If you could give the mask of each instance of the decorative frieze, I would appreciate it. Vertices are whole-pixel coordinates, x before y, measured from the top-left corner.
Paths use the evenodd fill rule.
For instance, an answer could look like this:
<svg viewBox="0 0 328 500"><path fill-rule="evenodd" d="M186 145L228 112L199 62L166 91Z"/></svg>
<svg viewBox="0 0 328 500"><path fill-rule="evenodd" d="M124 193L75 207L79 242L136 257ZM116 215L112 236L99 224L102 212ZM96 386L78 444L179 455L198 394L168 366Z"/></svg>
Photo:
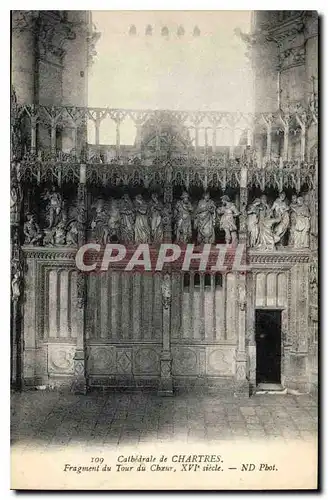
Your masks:
<svg viewBox="0 0 328 500"><path fill-rule="evenodd" d="M306 250L297 252L292 252L286 249L285 251L273 252L257 252L254 250L249 250L249 261L250 265L255 267L259 265L265 264L266 266L271 265L281 266L286 267L290 267L296 263L306 263L310 261L311 257L310 252Z"/></svg>

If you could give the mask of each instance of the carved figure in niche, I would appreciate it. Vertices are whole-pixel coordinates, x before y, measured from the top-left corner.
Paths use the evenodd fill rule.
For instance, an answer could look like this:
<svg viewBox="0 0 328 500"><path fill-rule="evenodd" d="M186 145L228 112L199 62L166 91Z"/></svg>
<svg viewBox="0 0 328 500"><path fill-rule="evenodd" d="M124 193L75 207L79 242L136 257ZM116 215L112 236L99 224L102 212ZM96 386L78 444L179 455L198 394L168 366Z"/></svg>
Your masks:
<svg viewBox="0 0 328 500"><path fill-rule="evenodd" d="M12 86L11 91L11 149L13 158L20 158L22 154L22 137L20 125L19 114L19 109L17 100L17 96L14 88Z"/></svg>
<svg viewBox="0 0 328 500"><path fill-rule="evenodd" d="M234 244L238 242L236 221L236 217L240 215L234 203L230 201L230 198L226 195L221 197L222 206L217 208L217 214L220 218L220 227L225 233L225 244Z"/></svg>
<svg viewBox="0 0 328 500"><path fill-rule="evenodd" d="M270 214L270 205L268 204L267 197L264 193L260 198L260 209L264 211L265 212L265 216L269 216Z"/></svg>
<svg viewBox="0 0 328 500"><path fill-rule="evenodd" d="M159 200L157 193L152 193L149 208L150 215L151 221L151 237L153 243L160 243L163 239L163 220L162 218L163 206Z"/></svg>
<svg viewBox="0 0 328 500"><path fill-rule="evenodd" d="M280 219L275 219L271 217L271 212L270 208L268 204L266 195L262 195L260 198L259 213L258 225L259 229L257 242L256 247L260 250L275 250L275 239L273 231L273 225L277 223Z"/></svg>
<svg viewBox="0 0 328 500"><path fill-rule="evenodd" d="M318 286L318 261L316 257L314 257L314 259L310 265L309 270L309 280L311 291L314 299L316 297Z"/></svg>
<svg viewBox="0 0 328 500"><path fill-rule="evenodd" d="M198 203L195 213L195 229L197 229L197 239L198 243L214 243L215 239L215 215L216 209L214 201L210 199L210 196L208 192L205 192L202 199Z"/></svg>
<svg viewBox="0 0 328 500"><path fill-rule="evenodd" d="M297 197L296 195L292 195L292 197L290 207L290 227L289 240L288 242L289 246L294 246L295 235L296 215L294 209L297 205Z"/></svg>
<svg viewBox="0 0 328 500"><path fill-rule="evenodd" d="M189 196L187 192L182 192L181 199L177 201L174 212L176 239L177 242L186 243L191 240L192 236L192 222L191 215L193 211L192 205L189 199Z"/></svg>
<svg viewBox="0 0 328 500"><path fill-rule="evenodd" d="M120 238L123 243L129 243L134 241L134 229L135 213L133 204L128 194L124 194L122 199L121 199L119 208L121 220L120 234Z"/></svg>
<svg viewBox="0 0 328 500"><path fill-rule="evenodd" d="M146 243L150 242L150 237L151 233L150 229L148 213L148 208L147 204L143 198L141 194L138 194L135 199L135 209L136 215L134 229L134 237L136 243Z"/></svg>
<svg viewBox="0 0 328 500"><path fill-rule="evenodd" d="M259 218L260 206L261 202L259 198L257 198L249 205L247 212L247 226L249 238L249 243L250 247L254 247L257 245L259 234Z"/></svg>
<svg viewBox="0 0 328 500"><path fill-rule="evenodd" d="M69 222L68 223L66 227L67 231L66 236L66 245L73 246L79 245L78 244L78 240L79 228L77 220L73 220Z"/></svg>
<svg viewBox="0 0 328 500"><path fill-rule="evenodd" d="M54 245L65 245L66 243L66 234L67 230L66 229L67 223L67 219L66 214L63 214L62 220L58 223L54 229L53 234L53 241Z"/></svg>
<svg viewBox="0 0 328 500"><path fill-rule="evenodd" d="M281 242L281 241L287 230L289 225L290 220L289 209L288 203L286 199L286 194L283 192L281 192L278 197L273 204L271 210L272 214L277 221L277 224L274 229L274 233L275 243Z"/></svg>
<svg viewBox="0 0 328 500"><path fill-rule="evenodd" d="M108 239L108 231L106 213L105 215L104 200L102 199L98 199L95 206L95 214L92 220L91 224L91 228L93 231L93 236L99 244L106 244Z"/></svg>
<svg viewBox="0 0 328 500"><path fill-rule="evenodd" d="M113 237L119 238L120 228L120 213L118 205L117 200L113 199L111 199L109 209L108 230L111 241Z"/></svg>
<svg viewBox="0 0 328 500"><path fill-rule="evenodd" d="M11 222L18 222L19 219L20 207L22 196L21 189L19 183L18 183L16 178L13 178L11 183L10 198L10 208Z"/></svg>
<svg viewBox="0 0 328 500"><path fill-rule="evenodd" d="M11 283L12 293L12 299L13 301L17 301L19 299L21 292L20 288L21 282L22 273L21 266L19 262L14 262L12 269L12 279Z"/></svg>
<svg viewBox="0 0 328 500"><path fill-rule="evenodd" d="M27 219L24 225L23 231L25 236L25 240L24 243L28 245L28 244L33 245L42 244L42 240L43 236L39 226L37 223L33 214L27 214L26 219Z"/></svg>
<svg viewBox="0 0 328 500"><path fill-rule="evenodd" d="M310 229L310 211L308 207L304 202L304 200L301 196L297 198L297 205L292 208L293 212L295 215L294 241L294 248L308 248L310 243L309 239Z"/></svg>
<svg viewBox="0 0 328 500"><path fill-rule="evenodd" d="M51 229L60 222L63 203L60 193L56 192L55 186L53 185L51 193L48 189L43 196L44 200L48 201L47 212L48 225L47 229Z"/></svg>

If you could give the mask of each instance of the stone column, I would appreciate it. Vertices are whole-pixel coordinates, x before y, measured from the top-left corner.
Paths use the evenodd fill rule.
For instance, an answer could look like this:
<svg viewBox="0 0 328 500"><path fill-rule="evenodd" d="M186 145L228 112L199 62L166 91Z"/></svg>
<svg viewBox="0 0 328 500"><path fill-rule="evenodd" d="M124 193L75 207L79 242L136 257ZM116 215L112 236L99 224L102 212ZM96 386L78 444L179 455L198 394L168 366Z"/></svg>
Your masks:
<svg viewBox="0 0 328 500"><path fill-rule="evenodd" d="M160 380L158 394L164 396L169 396L173 395L172 372L172 358L170 342L171 332L171 301L172 297L171 292L171 277L168 273L163 276L162 285L163 322L162 348L160 360Z"/></svg>
<svg viewBox="0 0 328 500"><path fill-rule="evenodd" d="M239 272L238 275L238 335L236 357L236 394L249 396L249 384L246 377L246 364L247 360L246 351L246 321L247 299L246 274L245 272ZM239 229L239 245L247 245L247 205L248 201L247 180L247 169L244 165L241 170L240 191L240 206ZM246 254L246 262L247 260L247 253ZM244 249L247 252L247 248Z"/></svg>
<svg viewBox="0 0 328 500"><path fill-rule="evenodd" d="M237 340L236 363L235 386L235 396L249 396L249 383L247 379L246 366L247 361L246 350L246 307L247 303L246 298L246 273L241 271L238 275L238 336Z"/></svg>
<svg viewBox="0 0 328 500"><path fill-rule="evenodd" d="M171 334L171 277L169 273L167 273L163 276L161 289L162 293L163 315L162 348L160 362L160 379L158 391L159 395L168 396L173 395L172 372ZM173 192L171 180L171 167L169 167L166 172L166 179L164 191L164 208L165 212L164 217L164 241L168 243L172 241L172 212Z"/></svg>
<svg viewBox="0 0 328 500"><path fill-rule="evenodd" d="M78 331L76 343L76 349L74 357L74 379L72 387L72 391L77 394L86 394L87 390L86 367L86 352L85 339L86 317L86 277L83 272L78 271L77 282L77 307L79 312L78 317ZM78 187L78 224L79 228L78 243L79 247L85 243L86 239L87 190L86 187L86 165L81 164L80 169L80 181Z"/></svg>
<svg viewBox="0 0 328 500"><path fill-rule="evenodd" d="M239 243L246 245L247 243L247 209L248 199L247 176L247 168L244 164L241 169L240 180L239 203L239 209L240 213L239 220Z"/></svg>
<svg viewBox="0 0 328 500"><path fill-rule="evenodd" d="M22 367L23 347L22 330L21 326L22 322L21 306L21 302L23 283L23 258L21 249L20 234L21 209L22 205L22 192L20 183L17 174L17 167L14 161L11 166L11 210L10 214L11 232L11 383L12 387L21 390L22 386L22 381L23 371Z"/></svg>
<svg viewBox="0 0 328 500"><path fill-rule="evenodd" d="M246 289L247 287L246 296L247 307L246 314L246 342L247 364L247 376L249 381L250 387L250 393L255 392L256 386L256 351L255 328L255 290L256 274L249 271L246 276Z"/></svg>

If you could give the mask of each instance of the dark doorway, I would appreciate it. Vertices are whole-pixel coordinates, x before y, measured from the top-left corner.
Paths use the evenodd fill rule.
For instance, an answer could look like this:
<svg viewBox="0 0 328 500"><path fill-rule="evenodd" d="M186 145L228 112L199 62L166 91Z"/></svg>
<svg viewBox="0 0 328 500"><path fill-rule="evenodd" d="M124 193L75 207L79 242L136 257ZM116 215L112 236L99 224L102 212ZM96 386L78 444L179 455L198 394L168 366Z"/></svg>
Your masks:
<svg viewBox="0 0 328 500"><path fill-rule="evenodd" d="M280 384L281 380L281 310L256 310L256 383L273 383Z"/></svg>

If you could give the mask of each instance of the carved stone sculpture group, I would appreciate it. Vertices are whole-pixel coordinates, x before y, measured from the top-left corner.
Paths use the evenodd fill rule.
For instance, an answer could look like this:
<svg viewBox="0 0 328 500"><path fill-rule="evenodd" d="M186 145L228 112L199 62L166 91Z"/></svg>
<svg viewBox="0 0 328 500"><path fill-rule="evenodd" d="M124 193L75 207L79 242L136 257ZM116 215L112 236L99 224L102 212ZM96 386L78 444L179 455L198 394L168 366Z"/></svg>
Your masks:
<svg viewBox="0 0 328 500"><path fill-rule="evenodd" d="M257 198L249 205L247 213L247 221L249 240L249 246L261 250L273 250L278 247L282 246L284 235L289 231L288 246L297 249L309 247L310 223L311 218L310 211L302 196L293 195L291 203L288 203L285 192L281 192L270 208L265 194Z"/></svg>
<svg viewBox="0 0 328 500"><path fill-rule="evenodd" d="M227 195L221 196L221 205L217 207L207 191L204 193L203 198L199 201L195 210L192 205L187 192L183 192L180 199L176 202L174 214L176 241L185 244L190 242L192 237L192 226L197 232L197 243L215 243L215 227L218 226L224 231L226 244L234 244L238 241L236 219L239 215L239 212L234 204Z"/></svg>
<svg viewBox="0 0 328 500"><path fill-rule="evenodd" d="M164 232L165 208L156 193L152 193L149 202L139 193L132 200L127 192L119 199L111 198L107 200L100 198L92 205L89 226L91 240L104 244L115 241L127 244L136 243L149 243L155 244L163 242ZM293 196L290 204L285 195L282 191L270 207L265 193L248 205L247 218L248 246L260 250L273 250L283 245L286 233L288 233L288 246L296 249L309 248L310 222L310 211L302 196ZM240 213L235 203L226 195L221 196L219 207L206 191L200 200L194 206L188 194L185 190L174 205L173 216L173 226L174 238L177 243L184 244L192 242L193 230L196 234L198 244L216 243L216 228L223 232L226 244L238 244L238 227L237 223ZM42 231L34 215L28 212L24 226L25 244L30 245L61 246L65 245L74 246L78 245L79 222L77 217L69 218L61 195L53 188L51 192L47 190L42 197L46 204L46 225Z"/></svg>
<svg viewBox="0 0 328 500"><path fill-rule="evenodd" d="M76 246L78 242L78 221L76 218L68 219L66 211L64 209L64 205L62 197L60 193L56 192L54 186L51 192L46 191L43 197L47 204L46 213L47 225L42 231L39 225L34 214L28 213L24 225L24 234L25 238L24 243L28 245L38 245L53 246L61 246L65 245L72 246Z"/></svg>

